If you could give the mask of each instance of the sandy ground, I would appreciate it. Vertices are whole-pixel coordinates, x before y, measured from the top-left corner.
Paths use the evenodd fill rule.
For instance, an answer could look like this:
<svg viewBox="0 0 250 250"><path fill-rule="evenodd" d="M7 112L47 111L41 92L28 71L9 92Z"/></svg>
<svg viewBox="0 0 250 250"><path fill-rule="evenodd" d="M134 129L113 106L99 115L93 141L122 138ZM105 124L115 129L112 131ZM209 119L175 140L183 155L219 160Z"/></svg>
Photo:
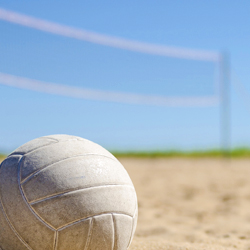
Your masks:
<svg viewBox="0 0 250 250"><path fill-rule="evenodd" d="M233 249L250 250L250 159L235 159L228 161L223 161L219 159L206 159L202 158L198 159L183 158L175 159L171 158L163 159L140 159L120 158L120 160L127 170L135 186L137 192L139 207L139 216L137 228L134 239L129 250L229 250Z"/></svg>
<svg viewBox="0 0 250 250"><path fill-rule="evenodd" d="M135 186L137 192L139 207L139 216L137 228L130 250L214 250L235 249L250 250L250 159L235 159L228 161L223 161L218 159L131 159L119 159L128 171Z"/></svg>

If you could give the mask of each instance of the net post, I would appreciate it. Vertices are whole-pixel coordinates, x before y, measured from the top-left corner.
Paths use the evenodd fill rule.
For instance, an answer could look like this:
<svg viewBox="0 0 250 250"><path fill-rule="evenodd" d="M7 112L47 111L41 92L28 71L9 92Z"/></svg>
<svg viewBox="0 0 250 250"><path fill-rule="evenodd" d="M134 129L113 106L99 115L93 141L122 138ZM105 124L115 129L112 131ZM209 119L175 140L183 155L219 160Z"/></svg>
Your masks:
<svg viewBox="0 0 250 250"><path fill-rule="evenodd" d="M231 128L230 119L231 121L230 112L230 104L231 106L230 99L230 68L229 57L228 53L223 52L225 53L221 53L219 64L220 64L220 120L221 126L220 124L221 136L221 148L222 156L229 158L231 153Z"/></svg>

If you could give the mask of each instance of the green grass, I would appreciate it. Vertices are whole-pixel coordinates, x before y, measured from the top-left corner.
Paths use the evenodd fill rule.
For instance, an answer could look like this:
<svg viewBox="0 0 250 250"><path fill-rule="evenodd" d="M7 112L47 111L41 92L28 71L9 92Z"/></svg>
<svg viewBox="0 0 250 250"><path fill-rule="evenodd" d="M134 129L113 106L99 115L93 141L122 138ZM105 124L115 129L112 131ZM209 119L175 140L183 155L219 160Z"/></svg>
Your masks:
<svg viewBox="0 0 250 250"><path fill-rule="evenodd" d="M201 151L203 150L185 151L172 150L164 151L129 151L125 152L119 151L110 151L117 157L134 157L147 158L168 157L221 157L226 155L232 157L236 158L237 157L250 157L250 148L238 148L234 149L230 152L226 152L219 150L216 149L212 150L207 150Z"/></svg>
<svg viewBox="0 0 250 250"><path fill-rule="evenodd" d="M208 157L221 157L226 155L227 154L226 153L220 150L215 149L213 150L207 150L201 151L203 150L185 151L172 150L160 151L111 151L112 154L117 157L126 157L149 158L166 157L164 158L177 157ZM227 155L234 158L250 158L250 148L236 148L229 152L228 151ZM0 162L4 160L7 156L8 155L2 154L0 152Z"/></svg>
<svg viewBox="0 0 250 250"><path fill-rule="evenodd" d="M2 162L6 157L6 155L0 153L0 162Z"/></svg>

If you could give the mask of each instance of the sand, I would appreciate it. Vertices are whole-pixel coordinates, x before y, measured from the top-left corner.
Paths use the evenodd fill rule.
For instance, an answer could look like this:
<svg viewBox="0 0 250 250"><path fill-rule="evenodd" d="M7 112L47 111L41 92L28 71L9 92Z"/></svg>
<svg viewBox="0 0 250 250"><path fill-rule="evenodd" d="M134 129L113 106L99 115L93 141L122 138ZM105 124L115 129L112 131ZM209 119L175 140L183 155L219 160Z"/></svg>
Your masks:
<svg viewBox="0 0 250 250"><path fill-rule="evenodd" d="M135 186L137 192L139 207L139 215L138 224L134 239L129 250L229 250L233 249L250 250L250 159L234 159L226 162L219 159L187 158L143 159L121 158L119 159L128 171Z"/></svg>
<svg viewBox="0 0 250 250"><path fill-rule="evenodd" d="M223 161L219 159L192 159L188 158L184 159L126 159L119 158L129 173L137 191L139 207L139 216L137 228L134 239L129 250L209 250L240 249L245 250L250 249L250 159L235 159L228 161Z"/></svg>

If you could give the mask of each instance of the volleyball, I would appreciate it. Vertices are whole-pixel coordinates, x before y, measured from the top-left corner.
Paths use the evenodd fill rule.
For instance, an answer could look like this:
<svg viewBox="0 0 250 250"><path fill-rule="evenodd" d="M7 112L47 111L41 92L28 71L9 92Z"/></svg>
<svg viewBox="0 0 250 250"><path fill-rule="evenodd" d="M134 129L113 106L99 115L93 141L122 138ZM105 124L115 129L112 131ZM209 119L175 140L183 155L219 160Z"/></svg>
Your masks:
<svg viewBox="0 0 250 250"><path fill-rule="evenodd" d="M80 137L65 135L54 135L37 138L27 143L18 148L5 159L0 166L0 249L7 250L92 250L126 250L131 243L136 227L138 212L136 193L132 182L127 172L120 162L109 152L99 145Z"/></svg>

